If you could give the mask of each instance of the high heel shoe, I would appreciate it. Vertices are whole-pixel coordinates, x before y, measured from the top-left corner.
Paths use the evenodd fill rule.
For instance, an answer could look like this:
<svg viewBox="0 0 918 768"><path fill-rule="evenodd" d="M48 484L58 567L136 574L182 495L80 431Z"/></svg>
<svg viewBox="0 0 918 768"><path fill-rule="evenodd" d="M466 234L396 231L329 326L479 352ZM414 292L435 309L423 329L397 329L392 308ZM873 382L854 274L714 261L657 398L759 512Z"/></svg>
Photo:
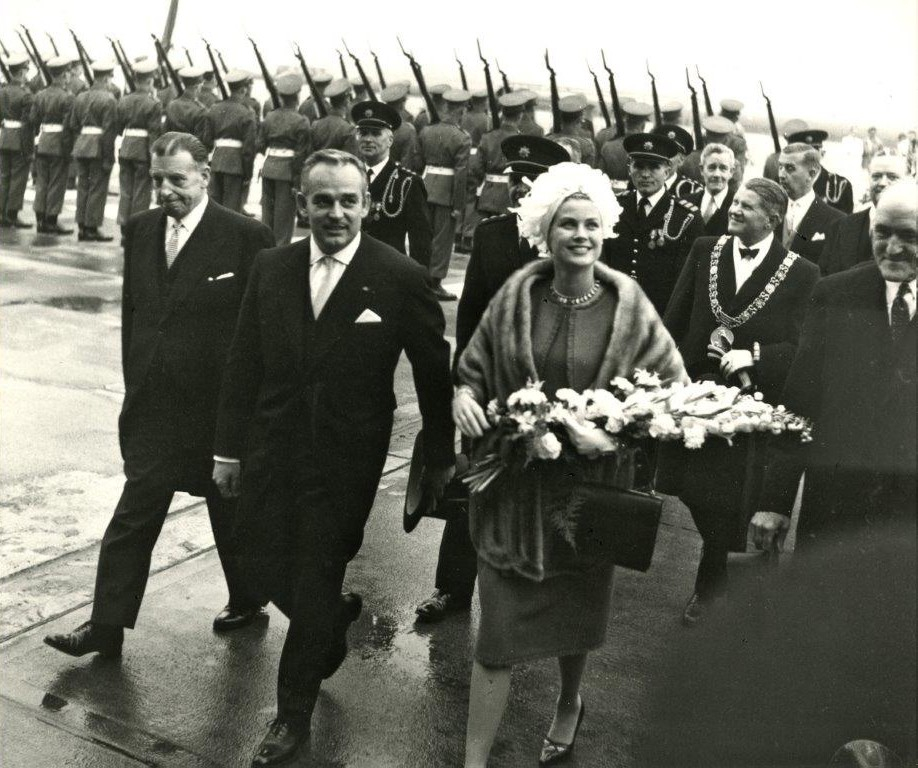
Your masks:
<svg viewBox="0 0 918 768"><path fill-rule="evenodd" d="M567 744L560 743L546 737L543 740L542 748L539 760L539 765L550 765L559 763L568 760L573 750L579 730L585 714L585 703L581 697L580 706L580 711L578 715L577 722L571 742Z"/></svg>

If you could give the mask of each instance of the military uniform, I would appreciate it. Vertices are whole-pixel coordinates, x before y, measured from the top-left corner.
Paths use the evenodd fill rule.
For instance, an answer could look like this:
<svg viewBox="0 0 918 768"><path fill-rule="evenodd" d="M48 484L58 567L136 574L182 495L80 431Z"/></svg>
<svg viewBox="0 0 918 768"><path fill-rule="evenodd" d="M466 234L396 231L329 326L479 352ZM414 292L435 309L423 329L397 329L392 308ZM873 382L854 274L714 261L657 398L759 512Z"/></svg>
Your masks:
<svg viewBox="0 0 918 768"><path fill-rule="evenodd" d="M353 151L353 126L343 115L332 113L314 122L312 128L313 136L312 141L313 151L321 149L335 149L349 151Z"/></svg>
<svg viewBox="0 0 918 768"><path fill-rule="evenodd" d="M501 150L501 144L505 138L521 133L515 126L502 125L483 136L477 153L470 163L469 175L477 189L477 210L486 217L505 213L510 203L508 177L504 170L508 161Z"/></svg>
<svg viewBox="0 0 918 768"><path fill-rule="evenodd" d="M298 108L299 113L309 119L311 123L315 121L321 117L315 99L310 94ZM323 70L310 70L313 81L319 90L321 95L323 87L327 87L333 80L331 74ZM330 108L327 100L323 95L322 100L325 106L326 111Z"/></svg>
<svg viewBox="0 0 918 768"><path fill-rule="evenodd" d="M111 73L113 65L104 62L92 65L97 74L97 79L89 89L76 97L70 116L70 124L74 139L72 156L78 163L76 218L82 240L109 240L111 236L103 236L98 231L104 220L105 205L110 177L115 162L116 114L117 101L101 76Z"/></svg>
<svg viewBox="0 0 918 768"><path fill-rule="evenodd" d="M244 196L245 182L252 177L256 145L256 117L249 105L247 96L238 88L229 98L213 105L205 114L203 137L205 145L212 149L211 164L211 178L209 194L214 201L238 213L242 212L245 201ZM230 71L226 77L228 83L244 83L249 74L239 71Z"/></svg>
<svg viewBox="0 0 918 768"><path fill-rule="evenodd" d="M534 115L534 111L537 100L537 94L532 91L523 89L526 96L526 106L520 124L520 134L535 137L544 137L545 133L544 129L535 121Z"/></svg>
<svg viewBox="0 0 918 768"><path fill-rule="evenodd" d="M205 82L199 91L197 98L206 110L216 103L222 99L216 91L213 83Z"/></svg>
<svg viewBox="0 0 918 768"><path fill-rule="evenodd" d="M164 109L164 132L174 131L192 134L198 138L204 139L206 117L208 110L205 104L185 90L182 95L172 99Z"/></svg>
<svg viewBox="0 0 918 768"><path fill-rule="evenodd" d="M652 106L642 102L630 101L621 105L625 121L625 136L613 136L600 142L596 142L599 155L598 166L607 176L615 182L626 182L630 181L629 157L627 152L624 148L624 140L627 135L643 132L647 120L653 111ZM621 189L622 185L618 183L615 187Z"/></svg>
<svg viewBox="0 0 918 768"><path fill-rule="evenodd" d="M259 128L256 146L257 152L265 154L265 159L262 168L262 222L273 230L277 245L286 245L291 242L296 214L294 195L302 166L310 151L311 139L309 120L293 107L282 107L270 110Z"/></svg>
<svg viewBox="0 0 918 768"><path fill-rule="evenodd" d="M162 106L151 91L136 90L120 99L116 109L116 132L124 135L118 153L120 195L118 217L118 224L123 228L134 214L145 211L149 208L152 194L150 174L150 148L162 131ZM135 76L143 76L147 70L144 66Z"/></svg>
<svg viewBox="0 0 918 768"><path fill-rule="evenodd" d="M390 151L390 157L408 170L416 171L420 170L418 137L416 128L413 124L413 116L406 110L404 106L408 91L408 86L402 82L385 87L380 95L380 100L396 109L401 119L401 123L393 132L393 141Z"/></svg>
<svg viewBox="0 0 918 768"><path fill-rule="evenodd" d="M57 234L69 234L71 230L65 230L58 226L56 220L62 209L67 182L73 138L70 126L70 116L75 99L71 93L59 84L53 82L33 97L30 123L39 129L38 140L35 151L35 187L34 208L38 232L51 232ZM48 63L49 68L58 59Z"/></svg>
<svg viewBox="0 0 918 768"><path fill-rule="evenodd" d="M407 254L425 268L429 268L433 234L429 213L427 194L424 184L419 175L394 161L390 159L379 173L372 178L369 189L372 201L370 211L363 224L362 231L388 244L406 254L405 244L407 235L408 247Z"/></svg>
<svg viewBox="0 0 918 768"><path fill-rule="evenodd" d="M469 157L471 146L470 136L455 123L441 122L423 128L419 134L421 157L424 169L422 175L428 194L428 199L434 235L430 265L430 275L436 281L442 280L447 274L452 253L457 221L452 212L461 212L465 200ZM457 103L463 98L468 99L467 91L446 91Z"/></svg>
<svg viewBox="0 0 918 768"><path fill-rule="evenodd" d="M829 171L823 166L814 182L813 189L817 196L834 208L846 214L852 214L854 205L853 200L853 192L851 183L845 176Z"/></svg>
<svg viewBox="0 0 918 768"><path fill-rule="evenodd" d="M0 226L13 227L26 227L31 226L19 221L18 214L22 207L34 149L34 128L31 118L33 96L27 85L14 82L0 86ZM23 55L10 59L8 66L21 77L24 69L28 64L28 58Z"/></svg>

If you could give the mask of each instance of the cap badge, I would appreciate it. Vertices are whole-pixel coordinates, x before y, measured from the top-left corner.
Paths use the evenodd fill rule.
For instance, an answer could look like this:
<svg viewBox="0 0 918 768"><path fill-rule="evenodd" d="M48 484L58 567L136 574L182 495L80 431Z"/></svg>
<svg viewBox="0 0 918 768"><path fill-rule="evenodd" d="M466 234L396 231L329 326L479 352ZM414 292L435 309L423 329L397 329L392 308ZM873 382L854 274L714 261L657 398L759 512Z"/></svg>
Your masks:
<svg viewBox="0 0 918 768"><path fill-rule="evenodd" d="M672 140L675 140L676 136L675 132L671 131L667 132L667 137Z"/></svg>
<svg viewBox="0 0 918 768"><path fill-rule="evenodd" d="M807 143L811 143L813 140L813 136L811 135L807 135L806 138Z"/></svg>
<svg viewBox="0 0 918 768"><path fill-rule="evenodd" d="M529 157L531 153L530 149L524 146L519 149L518 153L519 157L524 159Z"/></svg>
<svg viewBox="0 0 918 768"><path fill-rule="evenodd" d="M367 108L369 109L365 110L364 115L367 118L372 118L373 116L373 111L371 108Z"/></svg>
<svg viewBox="0 0 918 768"><path fill-rule="evenodd" d="M648 151L653 149L653 144L651 141L647 141L643 144L643 148Z"/></svg>

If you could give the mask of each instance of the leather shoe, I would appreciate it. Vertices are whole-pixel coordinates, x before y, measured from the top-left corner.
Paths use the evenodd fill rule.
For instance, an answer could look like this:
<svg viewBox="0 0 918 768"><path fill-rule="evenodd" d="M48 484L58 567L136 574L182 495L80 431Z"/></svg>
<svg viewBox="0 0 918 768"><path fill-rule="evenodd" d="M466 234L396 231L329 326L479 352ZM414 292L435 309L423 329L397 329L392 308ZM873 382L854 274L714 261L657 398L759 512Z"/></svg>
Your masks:
<svg viewBox="0 0 918 768"><path fill-rule="evenodd" d="M565 744L553 740L547 737L543 738L543 743L539 760L539 765L548 765L560 763L569 759L573 751L577 736L585 714L585 704L581 698L580 705L580 710L571 743Z"/></svg>
<svg viewBox="0 0 918 768"><path fill-rule="evenodd" d="M77 657L90 653L95 652L106 658L113 658L121 655L123 639L123 628L119 626L98 624L87 621L70 633L50 635L44 638L44 642L51 647L69 655Z"/></svg>
<svg viewBox="0 0 918 768"><path fill-rule="evenodd" d="M443 620L448 613L466 610L470 607L471 600L461 600L450 593L435 589L431 597L421 602L416 609L417 616L416 621L422 623L434 623Z"/></svg>
<svg viewBox="0 0 918 768"><path fill-rule="evenodd" d="M74 230L66 228L55 222L50 223L46 222L43 228L42 232L46 234L61 235L72 235Z"/></svg>
<svg viewBox="0 0 918 768"><path fill-rule="evenodd" d="M236 608L228 604L215 618L213 622L213 630L217 632L223 632L238 629L248 625L261 616L267 615L261 606L256 606L245 608Z"/></svg>
<svg viewBox="0 0 918 768"><path fill-rule="evenodd" d="M438 280L433 287L433 292L436 298L441 301L453 301L457 300L457 296L446 290Z"/></svg>
<svg viewBox="0 0 918 768"><path fill-rule="evenodd" d="M293 759L296 755L301 744L309 740L309 726L303 727L285 718L279 716L270 723L267 733L259 745L251 764L253 768L257 768L280 765Z"/></svg>
<svg viewBox="0 0 918 768"><path fill-rule="evenodd" d="M703 620L705 614L706 606L697 592L693 594L685 605L682 616L682 623L687 627L691 627L695 626Z"/></svg>
<svg viewBox="0 0 918 768"><path fill-rule="evenodd" d="M86 229L83 235L80 239L87 241L98 242L110 242L114 240L113 236L104 234L96 228L86 228Z"/></svg>
<svg viewBox="0 0 918 768"><path fill-rule="evenodd" d="M338 670L346 658L348 651L347 639L346 635L350 624L357 620L362 610L362 598L358 593L348 592L341 595L341 603L339 616L334 630L335 635L323 673L323 679L328 679Z"/></svg>

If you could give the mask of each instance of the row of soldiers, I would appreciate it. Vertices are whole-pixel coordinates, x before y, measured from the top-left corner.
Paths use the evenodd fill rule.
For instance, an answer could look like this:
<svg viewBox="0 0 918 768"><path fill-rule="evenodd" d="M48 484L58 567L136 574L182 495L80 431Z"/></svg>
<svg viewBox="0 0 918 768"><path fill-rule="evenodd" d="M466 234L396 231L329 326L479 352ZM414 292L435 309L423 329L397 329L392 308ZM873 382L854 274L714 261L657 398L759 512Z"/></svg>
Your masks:
<svg viewBox="0 0 918 768"><path fill-rule="evenodd" d="M296 214L294 195L303 162L311 151L332 147L360 154L355 109L369 103L363 83L314 70L310 86L318 96L299 101L306 82L297 69L281 67L272 78L277 97L261 105L252 97L253 75L237 68L222 75L228 94L224 100L215 93L214 72L190 65L176 69L183 88L156 88L157 62L143 58L133 63L133 91L122 97L113 82L114 62L93 62L94 83L86 88L72 60L60 56L45 62L52 82L33 95L37 79L28 80L29 58L15 54L5 61L12 80L0 90L0 223L5 227L30 227L19 218L30 166L34 167L36 227L40 233L62 235L72 233L58 222L71 165L77 165L77 222L80 240L105 241L113 239L101 231L109 179L115 162L116 136L123 136L117 156L120 172L119 225L151 204L148 147L163 130L195 134L212 151L210 195L219 204L243 212L258 154L262 154L262 217L282 244L292 239ZM428 94L436 120L425 110L413 117L406 108L410 86L400 82L383 89L378 99L397 113L399 120L383 120L393 133L388 155L396 166L395 182L386 185L389 202L375 201L378 219L392 218L392 213L418 220L423 215L400 204L411 198L411 208L418 209L416 187L421 186L431 239L429 245L410 238L412 254L429 268L439 298L454 299L442 286L454 247L469 249L475 227L483 218L503 214L511 202L502 141L511 135L542 136L546 133L536 120L537 93L522 89L500 92L498 125L492 125L487 91L471 92L444 84L430 86ZM624 135L611 126L594 133L586 98L575 94L558 99L558 130L547 136L564 146L573 160L602 169L619 190L633 188L631 162L625 144L628 136L644 134L654 110L650 105L623 97ZM662 121L652 131L673 141L679 150L671 159L665 185L680 202L697 198L702 189L701 152L689 131L682 127L682 104L670 101L662 105ZM747 148L739 119L742 103L728 99L721 102L721 114L704 119L704 143L728 146L735 157L731 187L735 190L745 171ZM823 168L815 186L816 194L847 214L854 208L850 181ZM820 149L827 133L793 120L784 127L788 142L804 141ZM767 160L764 175L776 179L776 154ZM419 229L410 223L395 230Z"/></svg>

